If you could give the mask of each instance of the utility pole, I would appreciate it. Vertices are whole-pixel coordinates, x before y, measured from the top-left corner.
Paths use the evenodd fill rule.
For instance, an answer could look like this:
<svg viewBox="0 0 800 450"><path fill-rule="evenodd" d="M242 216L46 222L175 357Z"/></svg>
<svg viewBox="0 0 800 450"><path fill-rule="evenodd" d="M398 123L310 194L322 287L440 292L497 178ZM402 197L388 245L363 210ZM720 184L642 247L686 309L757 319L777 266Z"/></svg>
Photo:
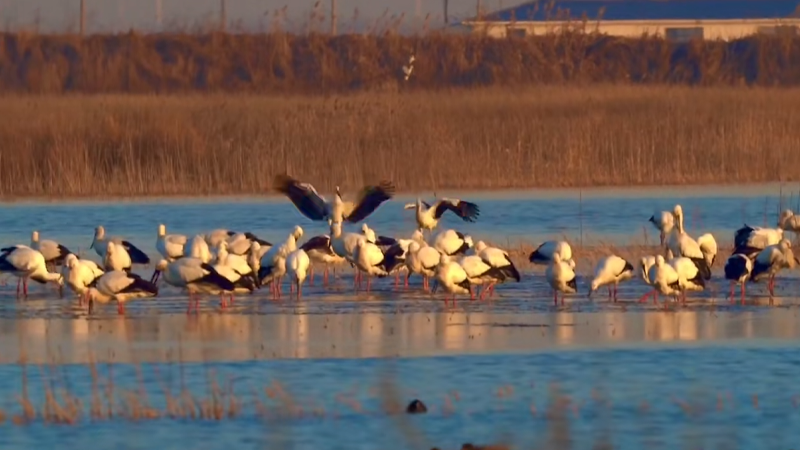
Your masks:
<svg viewBox="0 0 800 450"><path fill-rule="evenodd" d="M158 29L160 32L163 24L163 7L162 0L155 0L155 16L156 22Z"/></svg>
<svg viewBox="0 0 800 450"><path fill-rule="evenodd" d="M220 22L219 27L220 31L224 32L226 31L227 23L227 21L226 0L220 0Z"/></svg>
<svg viewBox="0 0 800 450"><path fill-rule="evenodd" d="M443 0L443 9L444 7L443 19L446 26L448 23L448 0Z"/></svg>
<svg viewBox="0 0 800 450"><path fill-rule="evenodd" d="M422 14L421 11L421 0L416 0L415 5L415 16L418 20L420 18Z"/></svg>
<svg viewBox="0 0 800 450"><path fill-rule="evenodd" d="M79 25L80 35L84 37L86 30L86 9L85 0L80 0L80 6L79 15L80 13L79 21Z"/></svg>
<svg viewBox="0 0 800 450"><path fill-rule="evenodd" d="M331 35L336 35L337 33L337 0L331 0Z"/></svg>
<svg viewBox="0 0 800 450"><path fill-rule="evenodd" d="M482 4L482 0L477 0L476 11L476 16L478 20L481 20L482 18L482 10L483 12Z"/></svg>

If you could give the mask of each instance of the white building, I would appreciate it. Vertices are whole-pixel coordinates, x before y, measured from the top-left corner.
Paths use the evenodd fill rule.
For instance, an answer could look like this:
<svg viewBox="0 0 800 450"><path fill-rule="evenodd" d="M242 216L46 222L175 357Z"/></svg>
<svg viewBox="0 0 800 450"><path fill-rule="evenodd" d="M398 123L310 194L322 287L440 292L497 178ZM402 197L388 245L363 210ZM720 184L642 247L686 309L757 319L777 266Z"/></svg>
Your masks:
<svg viewBox="0 0 800 450"><path fill-rule="evenodd" d="M610 0L580 0L564 1L552 0L531 2L466 20L461 23L475 32L484 33L494 37L539 35L561 31L567 28L627 37L639 37L644 34L657 35L678 41L686 41L694 38L730 40L758 33L769 34L796 34L800 23L797 0Z"/></svg>

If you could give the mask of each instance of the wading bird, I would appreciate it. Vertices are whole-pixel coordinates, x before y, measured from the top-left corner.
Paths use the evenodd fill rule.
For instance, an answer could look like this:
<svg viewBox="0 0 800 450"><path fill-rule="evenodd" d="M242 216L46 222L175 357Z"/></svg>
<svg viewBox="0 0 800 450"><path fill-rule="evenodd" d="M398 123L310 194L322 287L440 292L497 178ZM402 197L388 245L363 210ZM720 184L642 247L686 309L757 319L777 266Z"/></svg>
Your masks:
<svg viewBox="0 0 800 450"><path fill-rule="evenodd" d="M356 201L343 201L337 185L333 203L329 203L317 193L316 189L311 184L301 182L285 174L276 176L274 183L274 189L288 197L299 211L310 220L317 221L331 220L332 222L339 223L346 221L352 223L357 223L363 220L371 214L384 202L392 198L395 189L392 183L385 181L375 186L367 186L363 188Z"/></svg>

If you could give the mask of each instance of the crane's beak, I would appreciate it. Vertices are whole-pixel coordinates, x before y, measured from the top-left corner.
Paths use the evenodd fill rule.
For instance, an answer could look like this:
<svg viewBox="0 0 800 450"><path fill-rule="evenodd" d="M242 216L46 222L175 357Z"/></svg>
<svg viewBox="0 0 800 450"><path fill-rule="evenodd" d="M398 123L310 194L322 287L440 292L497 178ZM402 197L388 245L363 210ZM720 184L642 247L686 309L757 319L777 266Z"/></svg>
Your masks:
<svg viewBox="0 0 800 450"><path fill-rule="evenodd" d="M152 275L151 278L150 282L154 284L156 283L160 275L161 271L159 270L155 270Z"/></svg>

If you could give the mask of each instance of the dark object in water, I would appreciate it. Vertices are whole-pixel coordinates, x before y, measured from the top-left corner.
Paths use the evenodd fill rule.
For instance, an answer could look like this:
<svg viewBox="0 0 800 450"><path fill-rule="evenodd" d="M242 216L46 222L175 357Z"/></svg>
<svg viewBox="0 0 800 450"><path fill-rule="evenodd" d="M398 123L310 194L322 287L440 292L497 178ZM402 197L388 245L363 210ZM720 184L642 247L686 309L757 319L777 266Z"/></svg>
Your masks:
<svg viewBox="0 0 800 450"><path fill-rule="evenodd" d="M418 414L427 413L428 410L426 406L421 400L415 399L409 403L406 409L406 413L411 414Z"/></svg>

